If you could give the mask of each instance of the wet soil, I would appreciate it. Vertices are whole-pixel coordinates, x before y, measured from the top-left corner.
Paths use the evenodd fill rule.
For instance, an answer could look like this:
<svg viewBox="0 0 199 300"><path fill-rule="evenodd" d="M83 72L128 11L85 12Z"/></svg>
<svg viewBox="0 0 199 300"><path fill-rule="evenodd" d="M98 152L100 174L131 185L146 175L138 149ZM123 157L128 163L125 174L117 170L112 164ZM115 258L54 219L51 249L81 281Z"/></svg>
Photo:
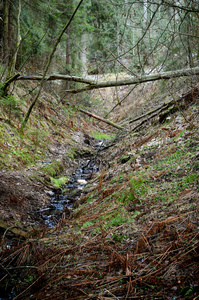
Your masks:
<svg viewBox="0 0 199 300"><path fill-rule="evenodd" d="M68 209L70 209L78 198L83 195L82 190L91 177L99 170L99 159L96 159L92 153L97 153L102 147L102 142L97 141L81 132L76 132L73 137L79 145L80 152L76 153L77 158L73 160L67 157L65 147L50 148L49 153L45 160L39 163L36 167L15 171L0 171L0 220L11 226L18 226L24 229L48 224L51 227L55 225L59 220L63 212L64 212L67 217L70 213ZM46 163L51 164L52 161L57 159L61 160L64 166L63 175L70 177L70 179L66 186L63 187L65 193L61 194L61 189L53 187L49 177L40 171L40 167ZM86 146L89 151L84 151Z"/></svg>
<svg viewBox="0 0 199 300"><path fill-rule="evenodd" d="M24 171L11 172L1 171L0 174L0 211L1 219L6 222L10 225L15 225L16 221L21 226L34 226L39 220L35 213L37 209L45 206L50 200L50 196L46 187L39 182L30 178L33 171L29 170L29 171L22 170Z"/></svg>

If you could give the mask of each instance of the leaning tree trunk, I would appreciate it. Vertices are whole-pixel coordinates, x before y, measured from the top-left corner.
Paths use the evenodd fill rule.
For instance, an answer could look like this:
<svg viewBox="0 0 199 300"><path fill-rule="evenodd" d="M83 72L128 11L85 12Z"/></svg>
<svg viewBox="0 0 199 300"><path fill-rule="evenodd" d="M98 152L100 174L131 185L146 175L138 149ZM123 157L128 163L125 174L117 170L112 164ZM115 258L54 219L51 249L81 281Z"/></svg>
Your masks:
<svg viewBox="0 0 199 300"><path fill-rule="evenodd" d="M24 129L24 128L26 125L30 116L31 112L37 101L40 95L40 94L45 82L45 78L48 71L53 58L55 52L59 43L60 43L62 37L65 32L70 25L79 8L83 1L84 0L80 0L80 1L70 19L61 32L58 37L56 41L52 51L50 55L44 71L44 73L41 80L40 87L35 98L31 104L22 123L21 130L22 132Z"/></svg>

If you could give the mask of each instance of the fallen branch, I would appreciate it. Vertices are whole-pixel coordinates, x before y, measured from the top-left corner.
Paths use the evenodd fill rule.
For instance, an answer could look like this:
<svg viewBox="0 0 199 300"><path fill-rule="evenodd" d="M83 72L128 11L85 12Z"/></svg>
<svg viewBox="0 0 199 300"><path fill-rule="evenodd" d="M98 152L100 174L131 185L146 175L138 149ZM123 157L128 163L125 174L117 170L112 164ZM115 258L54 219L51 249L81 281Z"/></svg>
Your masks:
<svg viewBox="0 0 199 300"><path fill-rule="evenodd" d="M147 112L147 113L140 116L134 119L129 121L128 123L130 124L139 120L156 112L160 110L162 111L163 110L168 108L169 107L168 104L170 103L164 103L163 105L149 112ZM159 114L159 113L160 112L156 113Z"/></svg>
<svg viewBox="0 0 199 300"><path fill-rule="evenodd" d="M184 94L176 100L172 100L166 103L165 103L153 110L148 112L147 113L133 119L125 122L131 124L145 117L152 115L153 113L157 113L152 116L153 118L161 112L168 109L170 107L176 104L180 104L183 100L186 102L190 102L194 101L189 99L188 100L189 96L193 96L193 98L197 95L199 94L199 89L197 87L193 89L188 91L188 92Z"/></svg>
<svg viewBox="0 0 199 300"><path fill-rule="evenodd" d="M84 110L80 109L79 110L79 111L92 117L99 120L112 126L120 130L121 130L125 129L123 127L116 124L111 121L107 120L104 119L94 114Z"/></svg>
<svg viewBox="0 0 199 300"><path fill-rule="evenodd" d="M28 233L22 230L17 228L17 225L16 227L14 226L10 226L5 222L1 220L0 221L0 227L4 229L6 229L6 231L10 231L14 233L15 234L25 237L29 236L28 235Z"/></svg>
<svg viewBox="0 0 199 300"><path fill-rule="evenodd" d="M171 113L179 109L179 107L175 107L176 104L179 104L184 101L184 104L185 106L190 103L193 102L196 96L199 95L199 91L198 87L195 88L189 91L183 95L176 100L171 100L170 102L166 103L165 103L161 106L134 119L129 121L129 125L130 124L137 121L141 119L144 119L140 123L130 130L125 134L121 135L117 134L119 135L109 144L105 147L104 146L103 150L109 148L113 146L122 139L126 137L128 135L134 132L140 128L141 128L143 124L144 124L155 117L169 108L172 109L168 112ZM164 117L163 115L162 118ZM161 118L159 121L160 122Z"/></svg>

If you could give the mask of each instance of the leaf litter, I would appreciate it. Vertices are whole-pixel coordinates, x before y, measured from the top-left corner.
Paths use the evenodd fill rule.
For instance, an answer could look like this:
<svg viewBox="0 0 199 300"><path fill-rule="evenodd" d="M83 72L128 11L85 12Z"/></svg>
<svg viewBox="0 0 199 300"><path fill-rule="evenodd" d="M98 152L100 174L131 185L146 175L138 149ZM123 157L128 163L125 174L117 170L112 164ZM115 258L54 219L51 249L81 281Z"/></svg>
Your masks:
<svg viewBox="0 0 199 300"><path fill-rule="evenodd" d="M161 299L198 299L199 287L199 214L198 192L199 144L198 123L195 118L192 129L187 123L177 112L169 123L156 127L141 126L136 136L132 134L104 153L104 159L106 167L101 170L101 174L97 177L86 187L87 191L86 195L78 200L77 206L68 219L63 216L58 225L54 229L35 232L29 239L9 249L2 247L1 262L2 283L9 278L13 278L15 299L41 299ZM123 164L118 158L124 155L130 155L130 159ZM186 113L193 114L192 107ZM198 105L193 108L198 110Z"/></svg>

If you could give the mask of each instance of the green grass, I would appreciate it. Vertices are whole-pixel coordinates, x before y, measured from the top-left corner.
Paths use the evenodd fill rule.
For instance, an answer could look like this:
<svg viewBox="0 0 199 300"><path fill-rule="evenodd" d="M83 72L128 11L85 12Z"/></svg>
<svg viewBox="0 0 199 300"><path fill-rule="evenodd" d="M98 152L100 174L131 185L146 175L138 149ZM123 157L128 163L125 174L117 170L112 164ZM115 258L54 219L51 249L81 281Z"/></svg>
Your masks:
<svg viewBox="0 0 199 300"><path fill-rule="evenodd" d="M90 226L94 224L96 222L94 221L90 222L92 221L89 221L85 222L82 226L82 228L85 228Z"/></svg>
<svg viewBox="0 0 199 300"><path fill-rule="evenodd" d="M115 135L111 135L105 134L98 132L90 132L91 135L95 138L99 140L106 139L116 138L115 137Z"/></svg>
<svg viewBox="0 0 199 300"><path fill-rule="evenodd" d="M116 216L115 218L111 218L111 220L107 225L107 227L112 228L118 226L119 226L125 223L129 223L129 219L126 217Z"/></svg>

